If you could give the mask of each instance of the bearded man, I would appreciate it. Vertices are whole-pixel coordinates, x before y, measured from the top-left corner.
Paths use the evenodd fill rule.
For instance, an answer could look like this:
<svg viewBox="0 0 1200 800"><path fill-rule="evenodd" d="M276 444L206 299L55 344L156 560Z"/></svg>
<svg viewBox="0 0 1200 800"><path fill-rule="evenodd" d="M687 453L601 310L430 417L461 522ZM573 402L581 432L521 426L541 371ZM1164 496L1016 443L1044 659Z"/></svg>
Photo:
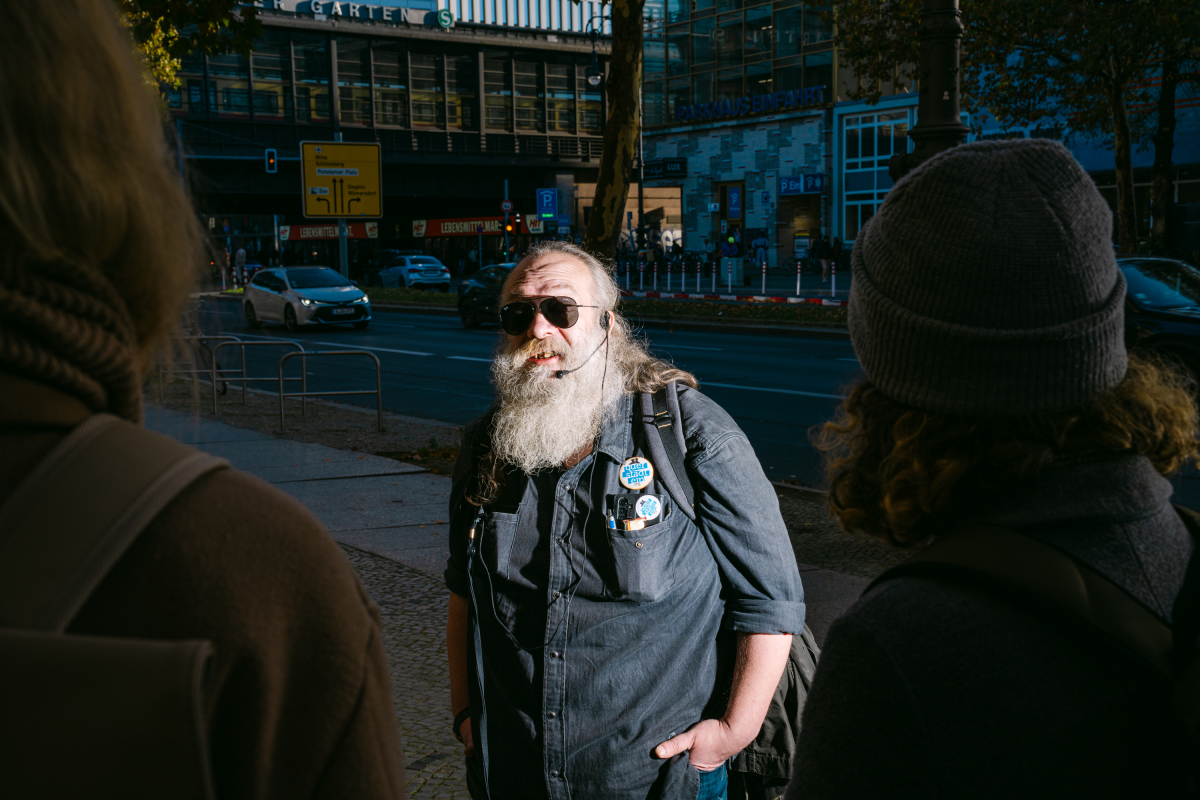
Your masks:
<svg viewBox="0 0 1200 800"><path fill-rule="evenodd" d="M725 762L756 737L788 658L792 634L802 632L805 612L800 578L775 495L743 433L721 408L697 391L695 377L649 355L615 311L620 289L601 263L571 243L547 242L534 247L510 274L501 296L502 339L493 366L497 405L465 431L451 492L448 643L455 735L464 741L471 795L481 798L722 798L726 796ZM678 475L645 433L644 408L657 392L681 426L655 421L665 438L681 430L686 476ZM691 485L695 502L686 508L672 498L682 480Z"/></svg>

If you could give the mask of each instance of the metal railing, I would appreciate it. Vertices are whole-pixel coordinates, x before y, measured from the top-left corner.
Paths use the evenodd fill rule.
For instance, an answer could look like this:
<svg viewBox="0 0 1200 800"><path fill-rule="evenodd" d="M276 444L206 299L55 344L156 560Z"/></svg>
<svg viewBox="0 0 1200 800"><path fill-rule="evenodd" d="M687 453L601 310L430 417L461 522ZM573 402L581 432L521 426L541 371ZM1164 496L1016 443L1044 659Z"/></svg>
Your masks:
<svg viewBox="0 0 1200 800"><path fill-rule="evenodd" d="M211 373L212 387L212 404L213 414L219 418L217 394L218 373L241 373L241 377L229 377L224 379L226 383L241 382L243 404L246 403L247 382L278 381L281 396L284 389L284 379L282 375L282 359L279 377L251 377L247 376L246 347L272 346L293 348L301 354L305 352L300 344L286 340L268 340L248 342L239 340L219 343L213 350L213 361ZM241 365L240 369L218 369L217 354L223 347L240 347ZM305 374L298 378L289 378L285 380L302 381L302 390L306 391L306 369ZM306 407L302 399L302 415L306 417ZM285 357L293 355L298 353L287 353Z"/></svg>
<svg viewBox="0 0 1200 800"><path fill-rule="evenodd" d="M175 341L191 343L190 350L193 356L192 360L185 362L165 362L161 355L156 359L159 394L159 402L164 402L164 395L165 376L168 371L173 375L189 375L194 385L199 374L211 375L217 365L215 349L211 350L204 346L205 351L209 353L212 358L212 366L196 369L196 362L197 342L206 342L219 341L223 343L234 343L242 341L239 337L232 335L219 334L215 335L205 335L201 332L196 335L180 337ZM190 369L178 369L185 366Z"/></svg>
<svg viewBox="0 0 1200 800"><path fill-rule="evenodd" d="M280 359L278 369L279 393L279 409L281 432L286 432L285 399L289 397L300 397L303 403L308 396L317 396L376 395L377 411L377 427L379 432L384 432L382 400L381 367L379 359L373 352L363 350L302 351L287 353ZM300 356L305 379L307 374L307 359L311 357L342 356L347 355L364 355L374 360L376 377L376 388L372 390L353 390L308 392L306 380L300 393L285 393L284 366L288 359Z"/></svg>

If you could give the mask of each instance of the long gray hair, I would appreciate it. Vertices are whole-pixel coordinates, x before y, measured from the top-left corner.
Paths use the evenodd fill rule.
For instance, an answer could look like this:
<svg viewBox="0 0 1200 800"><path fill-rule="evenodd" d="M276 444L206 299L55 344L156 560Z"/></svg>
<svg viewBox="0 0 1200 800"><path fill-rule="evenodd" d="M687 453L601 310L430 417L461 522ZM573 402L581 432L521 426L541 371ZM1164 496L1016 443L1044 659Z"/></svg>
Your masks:
<svg viewBox="0 0 1200 800"><path fill-rule="evenodd" d="M611 313L615 322L610 337L613 367L624 379L624 391L631 394L640 392L653 393L672 382L678 382L694 388L700 388L694 375L650 354L644 340L634 332L628 321L616 311L621 290L610 268L592 254L569 242L547 240L531 246L522 259L521 263L546 255L559 254L573 258L586 266L592 279L595 291L594 302L600 309ZM515 268L509 277L517 273Z"/></svg>

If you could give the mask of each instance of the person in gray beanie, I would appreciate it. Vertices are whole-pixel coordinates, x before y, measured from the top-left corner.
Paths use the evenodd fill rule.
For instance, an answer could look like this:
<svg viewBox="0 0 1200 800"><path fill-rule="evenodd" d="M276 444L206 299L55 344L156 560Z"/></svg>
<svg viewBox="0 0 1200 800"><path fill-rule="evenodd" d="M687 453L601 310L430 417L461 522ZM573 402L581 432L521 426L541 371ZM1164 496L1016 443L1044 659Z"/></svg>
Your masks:
<svg viewBox="0 0 1200 800"><path fill-rule="evenodd" d="M1054 141L1017 141L969 143L938 155L898 182L855 242L849 316L851 338L865 375L816 439L827 455L831 510L845 528L915 550L980 523L1008 528L1044 543L1109 580L1167 624L1194 545L1186 525L1171 504L1169 475L1197 456L1197 414L1183 376L1124 350L1124 282L1110 248L1110 209L1067 149ZM789 798L1040 798L1180 795L1179 740L1158 680L1140 663L1070 622L995 586L910 574L876 583L831 627L806 707Z"/></svg>

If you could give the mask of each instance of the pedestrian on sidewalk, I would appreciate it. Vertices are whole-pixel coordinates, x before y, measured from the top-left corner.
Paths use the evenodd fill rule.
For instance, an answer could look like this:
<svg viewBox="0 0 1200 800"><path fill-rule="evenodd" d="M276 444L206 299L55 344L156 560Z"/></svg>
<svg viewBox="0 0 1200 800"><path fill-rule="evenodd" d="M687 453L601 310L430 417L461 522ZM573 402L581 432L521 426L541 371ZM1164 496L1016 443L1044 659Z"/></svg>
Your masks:
<svg viewBox="0 0 1200 800"><path fill-rule="evenodd" d="M117 708L103 744L150 740L192 741L196 775L211 774L211 798L404 798L403 765L378 613L337 544L298 502L264 482L143 429L143 381L179 319L201 274L203 237L164 140L160 102L113 3L104 0L56 0L8 8L0 33L0 297L0 492L4 574L23 568L34 575L62 557L78 531L54 524L68 510L86 525L90 512L109 513L107 480L144 466L145 448L181 453L206 470L161 486L170 502L138 525L118 517L130 536L84 565L99 583L79 597L58 640L95 642L106 648L147 639L146 650L206 641L213 655L190 688L198 718L189 720L159 696L145 699L164 722L150 732L124 725L147 709ZM97 781L94 753L55 746L77 732L48 722L76 712L55 698L46 698L44 726L12 730L10 695L29 687L8 685L0 723L6 742L41 743L64 772L93 783L76 797L148 797L152 776L131 773L118 793ZM94 480L54 488L56 508L20 507L42 471L73 461L61 446L97 429L123 446ZM7 797L66 797L48 788L64 776L46 774L32 791L12 784L16 765L6 743L1 780ZM0 595L0 617L6 630L25 599L9 580ZM42 526L19 552L8 546L14 514ZM166 783L152 787L162 797L201 797L199 786ZM7 648L1 657L10 668L15 654ZM105 686L99 670L88 685ZM93 567L111 553L107 570ZM124 684L147 676L130 672Z"/></svg>
<svg viewBox="0 0 1200 800"><path fill-rule="evenodd" d="M956 545L966 554L981 535L998 544L980 561L987 567L1009 562L1030 581L1045 580L1020 553L1038 552L1093 573L1160 624L1168 625L1194 546L1189 523L1171 504L1170 476L1197 455L1197 413L1180 375L1126 352L1123 336L1126 283L1110 249L1111 213L1091 179L1062 144L1048 139L967 143L936 156L899 181L859 235L853 250L849 331L866 379L845 398L838 419L825 425L822 446L831 454L829 505L844 527L934 555ZM939 798L1183 797L1188 758L1160 675L1082 623L979 573L911 573L878 582L830 629L806 707L790 798L920 797ZM1076 581L1053 581L1056 592L1075 591Z"/></svg>
<svg viewBox="0 0 1200 800"><path fill-rule="evenodd" d="M843 261L844 251L842 241L837 237L833 237L832 244L830 250L830 258L833 269L840 269L844 267Z"/></svg>
<svg viewBox="0 0 1200 800"><path fill-rule="evenodd" d="M828 282L830 278L830 267L831 249L826 235L822 233L815 242L813 257L817 259L821 267L822 279L822 283Z"/></svg>
<svg viewBox="0 0 1200 800"><path fill-rule="evenodd" d="M546 242L531 249L505 282L500 315L505 334L492 365L497 404L466 430L453 475L450 510L450 559L444 576L451 591L448 640L454 734L464 740L470 791L473 798L726 798L726 762L757 736L789 656L792 636L804 630L804 606L799 574L774 492L743 433L725 411L697 390L694 376L652 357L615 310L620 290L605 266L573 244ZM663 430L643 423L648 405L660 405ZM694 491L692 503L678 501L684 480Z"/></svg>

